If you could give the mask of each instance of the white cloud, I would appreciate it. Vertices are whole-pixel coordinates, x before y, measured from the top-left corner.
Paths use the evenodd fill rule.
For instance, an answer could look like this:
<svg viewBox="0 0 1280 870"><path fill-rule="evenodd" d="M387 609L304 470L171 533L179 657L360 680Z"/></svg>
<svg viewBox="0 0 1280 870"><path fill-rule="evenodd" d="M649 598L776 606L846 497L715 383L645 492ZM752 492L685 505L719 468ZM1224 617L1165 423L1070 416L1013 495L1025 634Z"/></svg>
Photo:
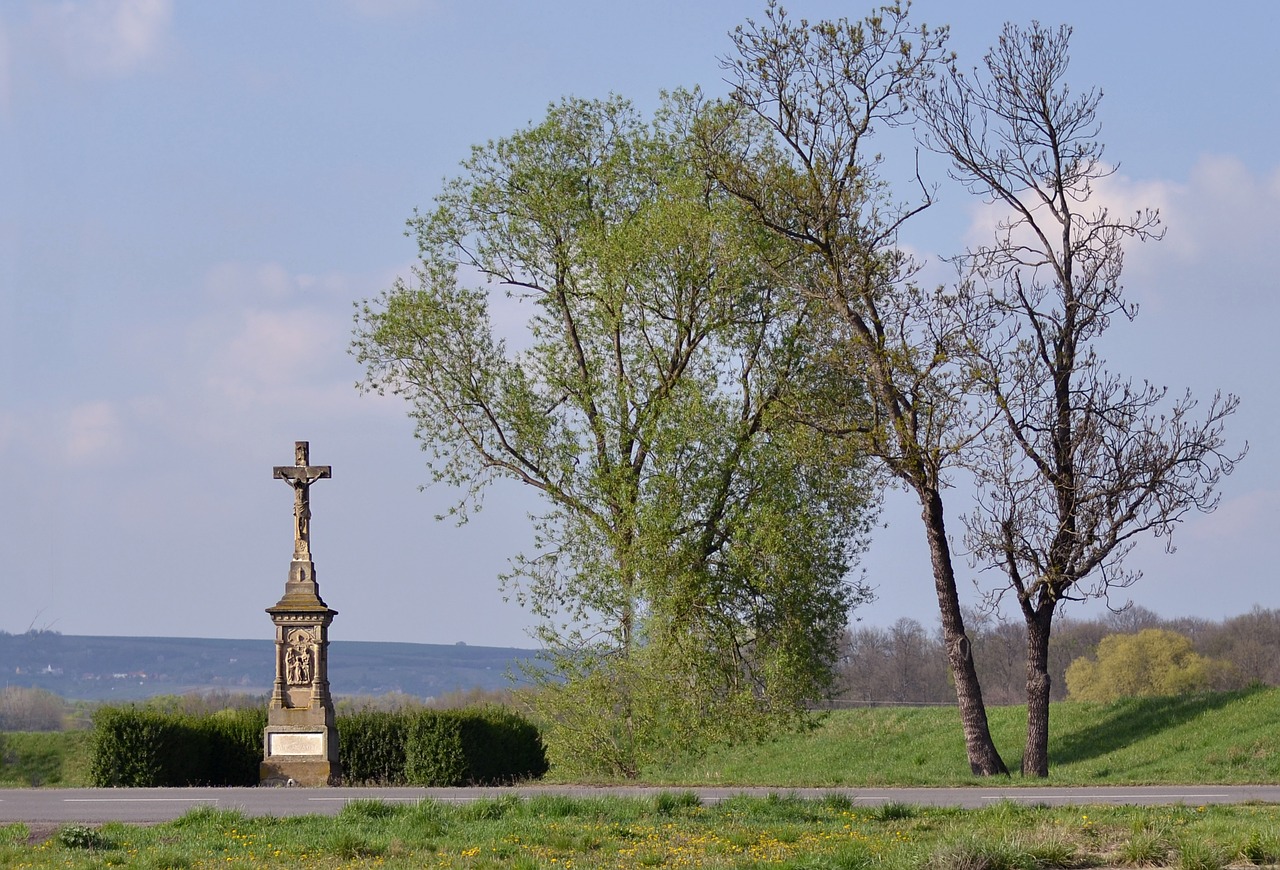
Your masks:
<svg viewBox="0 0 1280 870"><path fill-rule="evenodd" d="M212 303L175 337L177 357L163 401L150 403L146 414L153 425L181 433L182 438L225 444L259 436L302 419L335 421L385 413L390 402L372 402L353 387L360 373L347 349L350 340L351 304L369 283L365 278L336 274L297 274L276 263L221 264L206 275L204 286ZM404 412L398 403L393 406L397 413Z"/></svg>
<svg viewBox="0 0 1280 870"><path fill-rule="evenodd" d="M1166 209L1169 229L1165 245L1189 261L1220 257L1224 249L1267 251L1270 245L1256 246L1273 238L1280 227L1280 170L1274 170L1269 178L1256 175L1237 157L1210 155L1201 158L1193 168L1190 179L1183 185L1170 185L1171 195Z"/></svg>
<svg viewBox="0 0 1280 870"><path fill-rule="evenodd" d="M296 293L302 282L278 263L248 264L233 262L226 262L217 265L205 276L205 290L219 302L231 302L250 300L258 304L265 300L276 301L284 300Z"/></svg>
<svg viewBox="0 0 1280 870"><path fill-rule="evenodd" d="M19 414L0 415L0 460L58 466L65 464L78 465L116 461L126 452L128 420L120 407L105 399L95 399L62 407L27 407Z"/></svg>
<svg viewBox="0 0 1280 870"><path fill-rule="evenodd" d="M1164 218L1179 188L1171 183L1157 180L1135 180L1116 171L1094 182L1088 202L1074 204L1075 211L1085 215L1092 215L1102 208L1106 208L1113 220L1127 219L1146 209L1158 210ZM964 237L965 244L971 248L993 244L998 222L1008 219L1011 211L1001 203L976 203L970 207L970 223ZM1046 229L1051 228L1053 219L1047 212L1047 206L1040 205L1035 211L1041 215ZM1023 235L1015 234L1015 241L1020 240L1029 245L1034 244L1028 231ZM1056 239L1056 235L1051 232L1050 237Z"/></svg>
<svg viewBox="0 0 1280 870"><path fill-rule="evenodd" d="M1276 527L1276 519L1280 514L1280 491L1262 489L1246 493L1240 496L1223 500L1215 512L1207 515L1196 515L1187 520L1185 532L1188 539L1207 542L1220 546L1241 546L1272 537Z"/></svg>
<svg viewBox="0 0 1280 870"><path fill-rule="evenodd" d="M86 463L117 457L124 446L124 424L117 408L107 401L93 401L71 408L67 414L63 429L63 449L68 460L77 463Z"/></svg>
<svg viewBox="0 0 1280 870"><path fill-rule="evenodd" d="M1210 279L1220 301L1272 304L1272 285L1260 278L1273 272L1265 262L1280 230L1280 169L1256 174L1235 156L1207 155L1200 158L1186 180L1135 179L1118 172L1098 182L1088 208L1104 206L1117 218L1129 216L1144 208L1158 209L1164 234L1163 240L1141 243L1130 241L1125 244L1125 280L1133 300L1160 308ZM976 204L970 208L970 220L964 238L969 247L992 243L997 222L1009 213L996 205Z"/></svg>
<svg viewBox="0 0 1280 870"><path fill-rule="evenodd" d="M228 395L240 400L256 398L270 402L280 399L313 381L313 373L327 369L326 358L343 345L343 336L334 317L326 312L297 308L280 310L250 310L243 313L237 331L211 360L210 380Z"/></svg>
<svg viewBox="0 0 1280 870"><path fill-rule="evenodd" d="M116 76L130 73L150 61L159 53L169 29L172 13L171 0L62 0L62 2L40 4L36 7L32 21L36 33L51 45L69 70L78 75L91 76Z"/></svg>

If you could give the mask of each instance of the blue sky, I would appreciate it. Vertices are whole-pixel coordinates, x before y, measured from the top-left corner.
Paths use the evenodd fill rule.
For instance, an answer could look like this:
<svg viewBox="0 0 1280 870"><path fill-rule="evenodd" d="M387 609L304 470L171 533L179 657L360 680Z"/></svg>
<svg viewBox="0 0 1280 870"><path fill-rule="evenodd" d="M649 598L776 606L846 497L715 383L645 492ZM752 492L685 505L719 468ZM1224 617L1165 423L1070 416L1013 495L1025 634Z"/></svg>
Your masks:
<svg viewBox="0 0 1280 870"><path fill-rule="evenodd" d="M425 206L471 146L533 122L559 97L622 94L650 109L662 89L699 84L712 95L724 91L716 58L730 51L726 32L764 6L739 2L416 2L412 0L181 3L165 0L5 0L0 22L0 631L52 628L70 634L270 637L266 608L280 597L291 551L291 491L270 476L272 465L291 463L293 440L310 440L313 462L333 465L333 478L313 488L313 547L324 597L338 612L333 638L528 646L526 614L503 598L495 576L527 538L528 497L511 485L492 488L485 511L463 529L431 520L451 494L418 487L430 479L401 403L357 394L358 369L348 353L353 302L376 294L409 269L415 250L403 227L414 206ZM1271 548L1280 531L1274 246L1280 238L1279 87L1272 42L1280 6L1257 0L1213 16L1190 4L920 0L914 18L952 27L952 46L971 67L1007 20L1074 25L1072 82L1100 86L1107 157L1121 165L1102 194L1117 206L1159 206L1168 230L1164 241L1130 251L1125 284L1142 309L1136 323L1116 325L1105 347L1115 369L1205 397L1220 388L1243 397L1230 429L1234 444L1252 444L1214 516L1190 518L1176 534L1177 554L1165 556L1161 541L1141 546L1130 561L1146 575L1126 596L1162 614L1222 617L1280 603ZM881 597L857 615L877 625L908 615L932 626L935 609L917 512L904 496L892 495L865 570ZM943 199L904 240L923 255L955 252L990 219L928 159ZM862 16L870 7L814 0L788 6L796 17ZM948 506L955 519L967 506L958 486Z"/></svg>

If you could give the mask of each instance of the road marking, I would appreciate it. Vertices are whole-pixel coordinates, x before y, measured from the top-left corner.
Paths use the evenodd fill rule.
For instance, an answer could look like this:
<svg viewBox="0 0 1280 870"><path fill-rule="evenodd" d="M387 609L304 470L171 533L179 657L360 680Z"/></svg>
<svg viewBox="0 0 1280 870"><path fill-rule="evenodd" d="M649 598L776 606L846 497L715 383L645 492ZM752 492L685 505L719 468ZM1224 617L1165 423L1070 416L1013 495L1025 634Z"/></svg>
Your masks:
<svg viewBox="0 0 1280 870"><path fill-rule="evenodd" d="M1185 794L1169 793L1146 793L1124 794L1111 793L1035 794L1020 794L981 795L981 799L994 801L1010 799L1029 800L1101 800L1108 801L1142 799L1178 800L1189 799L1228 798L1228 793Z"/></svg>
<svg viewBox="0 0 1280 870"><path fill-rule="evenodd" d="M307 801L318 802L347 802L371 800L382 802L394 801L407 802L419 802L427 799L427 796L417 796L403 797L374 795L372 796L342 797L308 797ZM463 797L457 799L463 801L476 800L480 798Z"/></svg>
<svg viewBox="0 0 1280 870"><path fill-rule="evenodd" d="M211 802L217 803L219 798L64 798L63 802Z"/></svg>

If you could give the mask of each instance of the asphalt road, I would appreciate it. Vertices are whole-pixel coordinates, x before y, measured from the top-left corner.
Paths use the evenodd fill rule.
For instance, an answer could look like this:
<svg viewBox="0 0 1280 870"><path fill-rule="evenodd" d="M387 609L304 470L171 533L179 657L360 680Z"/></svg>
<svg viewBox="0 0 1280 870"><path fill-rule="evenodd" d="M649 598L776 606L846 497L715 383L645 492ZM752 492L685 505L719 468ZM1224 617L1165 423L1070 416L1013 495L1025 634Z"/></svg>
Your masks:
<svg viewBox="0 0 1280 870"><path fill-rule="evenodd" d="M251 816L333 815L353 799L377 799L389 802L416 802L427 798L454 803L513 794L523 797L551 794L585 797L611 795L650 797L663 792L696 792L704 803L714 803L739 794L762 796L774 794L819 798L832 794L845 794L858 805L873 806L893 802L921 805L975 808L1006 800L1024 804L1073 805L1122 804L1149 805L1198 805L1251 802L1280 803L1280 786L1201 786L1058 788L1015 787L995 788L849 788L815 789L534 786L509 788L318 788L50 789L0 789L0 823L18 822L56 824L117 821L146 824L174 819L197 805L240 810Z"/></svg>

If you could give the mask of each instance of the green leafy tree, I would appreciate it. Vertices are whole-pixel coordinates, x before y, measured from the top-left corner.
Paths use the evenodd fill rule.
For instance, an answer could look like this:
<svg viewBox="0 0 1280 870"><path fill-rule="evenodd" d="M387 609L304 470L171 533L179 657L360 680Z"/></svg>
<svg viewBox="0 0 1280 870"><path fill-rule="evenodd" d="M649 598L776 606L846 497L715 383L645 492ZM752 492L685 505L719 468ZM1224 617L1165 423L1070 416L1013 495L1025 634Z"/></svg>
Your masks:
<svg viewBox="0 0 1280 870"><path fill-rule="evenodd" d="M912 280L917 267L896 243L901 227L931 203L931 192L921 184L916 203L900 203L881 174L881 156L873 150L872 137L912 121L908 99L945 58L946 31L911 25L907 5L887 5L862 21L796 21L771 2L761 23L750 21L732 34L737 54L724 61L733 90L729 104L706 112L699 138L714 176L747 205L758 221L805 267L789 286L819 311L840 351L834 362L852 379L865 382L872 417L846 418L838 405L810 419L820 430L853 433L888 473L918 499L931 563L947 658L952 672L971 770L980 776L1007 772L992 740L957 589L943 501L948 474L979 427L966 402L968 371L956 362L959 325L937 294L925 291Z"/></svg>
<svg viewBox="0 0 1280 870"><path fill-rule="evenodd" d="M550 108L545 121L475 149L429 211L410 220L422 258L412 277L359 308L353 349L368 371L364 387L405 397L436 479L462 489L453 515L463 522L493 481L515 481L539 492L544 508L534 518L535 548L515 558L505 582L540 621L538 637L550 657L536 701L546 722L549 756L563 770L631 776L653 755L766 732L800 717L805 703L827 692L847 614L865 591L846 577L876 506L869 473L850 443L794 422L822 384L826 341L807 308L778 290L776 275L791 268L773 237L748 220L739 202L716 189L694 161L688 137L695 97L677 94L653 122L645 122L625 100L566 100ZM503 289L507 308L527 315L523 329L500 335L491 312ZM847 384L841 398L853 415L862 400L856 384Z"/></svg>
<svg viewBox="0 0 1280 870"><path fill-rule="evenodd" d="M1190 639L1173 631L1152 628L1130 635L1109 635L1100 641L1095 658L1082 657L1074 660L1065 673L1070 698L1074 700L1104 702L1126 697L1147 696L1170 696L1209 689L1231 667L1225 662L1209 658L1194 652Z"/></svg>
<svg viewBox="0 0 1280 870"><path fill-rule="evenodd" d="M965 282L956 295L957 321L966 325L964 356L995 419L980 450L971 453L980 506L967 520L967 541L976 558L1001 568L1025 621L1028 723L1022 773L1047 777L1051 628L1057 607L1065 600L1101 596L1138 579L1123 563L1138 536L1149 533L1167 538L1188 511L1213 511L1221 481L1243 454L1226 451L1224 425L1239 404L1235 396L1215 395L1201 413L1190 394L1169 399L1165 389L1111 372L1095 348L1114 320L1132 320L1137 308L1125 300L1121 278L1124 243L1159 238L1159 218L1151 209L1119 216L1098 202L1097 185L1113 172L1098 141L1100 90L1073 91L1067 84L1070 28L1047 29L1034 22L1028 29L1008 24L981 67L968 76L954 69L923 93L918 105L930 145L953 161L953 177L1004 211L993 240L957 259Z"/></svg>

